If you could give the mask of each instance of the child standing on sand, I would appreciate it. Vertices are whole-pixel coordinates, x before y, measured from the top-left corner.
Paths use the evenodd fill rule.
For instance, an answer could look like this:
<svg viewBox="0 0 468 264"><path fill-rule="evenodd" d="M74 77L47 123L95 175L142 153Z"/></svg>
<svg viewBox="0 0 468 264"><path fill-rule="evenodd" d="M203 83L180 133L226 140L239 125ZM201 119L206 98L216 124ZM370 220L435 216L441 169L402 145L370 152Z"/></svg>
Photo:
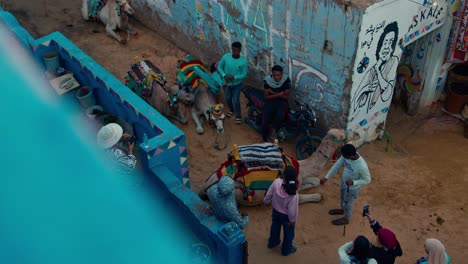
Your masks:
<svg viewBox="0 0 468 264"><path fill-rule="evenodd" d="M286 256L292 253L296 252L297 248L292 244L295 234L295 224L297 219L298 209L297 177L297 173L295 167L286 167L284 170L284 177L276 179L269 188L264 199L266 205L272 204L273 207L272 212L272 222L270 231L270 235L268 243L268 248L273 248L277 246L281 243L280 237L281 227L283 227L284 236L283 237L284 240L282 244L281 251L283 256Z"/></svg>

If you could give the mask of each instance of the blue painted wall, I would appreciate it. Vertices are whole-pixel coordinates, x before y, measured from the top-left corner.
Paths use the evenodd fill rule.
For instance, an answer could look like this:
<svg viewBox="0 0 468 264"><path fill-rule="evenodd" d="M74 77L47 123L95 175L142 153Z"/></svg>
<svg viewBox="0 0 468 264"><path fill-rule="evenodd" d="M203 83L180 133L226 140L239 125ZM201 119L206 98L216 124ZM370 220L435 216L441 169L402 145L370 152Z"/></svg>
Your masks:
<svg viewBox="0 0 468 264"><path fill-rule="evenodd" d="M294 84L295 93L317 109L319 120L323 127L346 127L349 108L349 95L358 35L362 16L365 10L343 5L342 1L322 0L273 0L242 0L222 1L182 0L174 1L152 0L133 0L132 4L136 12L136 18L157 32L165 36L182 48L207 62L215 62L226 52L230 52L230 44L236 40L244 44L243 52L249 61L249 73L247 82L261 89L261 80L274 64L282 65L288 72Z"/></svg>
<svg viewBox="0 0 468 264"><path fill-rule="evenodd" d="M50 51L58 51L61 65L72 72L81 85L92 87L98 104L106 110L115 114L131 124L138 142L143 172L146 180L144 190L149 190L149 194L145 192L146 202L152 201L159 206L151 209L149 214L159 219L166 218L177 228L178 233L170 235L184 238L176 245L182 258L187 257L196 263L241 263L244 255L245 236L236 224L230 223L225 224L217 220L204 202L189 189L188 169L185 136L181 131L108 72L58 31L36 40L23 28L11 14L0 9L0 29L9 30L23 47L18 47L16 42L5 40L13 49L24 48L40 67L43 73L42 55ZM145 263L142 258L157 259L157 249L151 249L149 245L157 246L154 240L156 236L145 236L141 235L138 244L147 246L139 248L147 254L130 257L130 255L118 254L124 258L131 258L131 262L121 261L115 263ZM63 107L57 110L72 115L82 111L74 100L73 91L59 98ZM86 198L85 189L75 192L73 199L80 201ZM41 238L31 235L27 242L36 247L40 245ZM41 93L55 96L52 87L38 85L38 89L45 88ZM38 175L26 174L13 171L8 176L20 176L25 178ZM97 168L95 175L89 170L86 175L99 178L105 176ZM41 125L49 130L62 135L52 123L45 125ZM142 221L151 222L149 218L144 219L130 219L129 222L136 226ZM110 190L105 185L96 185L102 195ZM71 234L63 243L67 244L80 239ZM156 220L150 230L163 230L166 226L158 226ZM28 229L36 231L42 228L34 224L28 224ZM92 256L86 256L91 259L86 263L103 263ZM82 226L81 218L72 219L74 225ZM68 160L71 154L60 152L59 156ZM159 243L166 243L163 231L158 239ZM63 175L59 180L66 185L66 173L53 176ZM71 229L61 225L62 233L68 233ZM65 257L73 258L71 252L64 252ZM48 173L38 168L36 174ZM113 242L102 238L102 244ZM117 229L113 232L127 233ZM65 196L63 203L71 196ZM30 75L25 72L24 76L39 76ZM86 129L79 127L86 134ZM63 171L68 168L63 164ZM7 80L9 76L1 76ZM23 162L24 157L18 157ZM77 122L75 126L82 125ZM69 150L74 148L71 144ZM92 157L97 157L95 152ZM61 188L59 183L56 188ZM21 255L27 255L26 251ZM180 257L174 256L176 260Z"/></svg>

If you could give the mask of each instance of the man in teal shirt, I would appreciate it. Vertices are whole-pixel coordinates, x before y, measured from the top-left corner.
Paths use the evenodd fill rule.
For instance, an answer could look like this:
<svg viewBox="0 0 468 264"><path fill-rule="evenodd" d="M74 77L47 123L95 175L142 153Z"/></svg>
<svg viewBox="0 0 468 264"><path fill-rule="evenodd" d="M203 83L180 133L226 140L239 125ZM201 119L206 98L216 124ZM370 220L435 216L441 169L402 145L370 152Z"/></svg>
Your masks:
<svg viewBox="0 0 468 264"><path fill-rule="evenodd" d="M232 45L232 52L224 55L221 59L218 65L218 71L223 79L224 81L225 92L226 102L228 106L230 111L226 115L228 118L232 116L234 111L236 115L236 124L242 124L242 119L240 103L240 94L242 87L242 81L247 77L248 62L246 58L240 54L243 45L239 42L233 42Z"/></svg>

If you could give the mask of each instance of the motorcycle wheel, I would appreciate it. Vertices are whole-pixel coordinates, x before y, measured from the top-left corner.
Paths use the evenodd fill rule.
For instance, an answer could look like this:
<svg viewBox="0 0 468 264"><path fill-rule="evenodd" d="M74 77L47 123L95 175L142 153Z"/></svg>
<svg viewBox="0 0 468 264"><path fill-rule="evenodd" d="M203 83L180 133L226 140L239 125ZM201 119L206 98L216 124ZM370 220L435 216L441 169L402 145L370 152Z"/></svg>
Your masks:
<svg viewBox="0 0 468 264"><path fill-rule="evenodd" d="M249 107L248 110L248 118L254 122L257 130L261 130L262 120L263 116L262 112L261 112L255 107Z"/></svg>
<svg viewBox="0 0 468 264"><path fill-rule="evenodd" d="M302 160L306 159L312 155L318 148L322 140L322 138L317 136L305 136L303 137L297 141L296 146L296 156L298 160Z"/></svg>

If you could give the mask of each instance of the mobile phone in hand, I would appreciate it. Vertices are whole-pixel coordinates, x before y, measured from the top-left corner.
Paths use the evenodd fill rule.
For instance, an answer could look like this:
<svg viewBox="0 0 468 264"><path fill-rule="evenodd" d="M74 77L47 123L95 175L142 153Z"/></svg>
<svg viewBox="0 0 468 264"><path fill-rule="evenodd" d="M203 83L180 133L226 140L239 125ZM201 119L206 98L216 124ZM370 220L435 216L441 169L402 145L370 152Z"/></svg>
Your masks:
<svg viewBox="0 0 468 264"><path fill-rule="evenodd" d="M370 213L369 212L369 206L367 203L363 208L363 217L367 215L366 214Z"/></svg>

